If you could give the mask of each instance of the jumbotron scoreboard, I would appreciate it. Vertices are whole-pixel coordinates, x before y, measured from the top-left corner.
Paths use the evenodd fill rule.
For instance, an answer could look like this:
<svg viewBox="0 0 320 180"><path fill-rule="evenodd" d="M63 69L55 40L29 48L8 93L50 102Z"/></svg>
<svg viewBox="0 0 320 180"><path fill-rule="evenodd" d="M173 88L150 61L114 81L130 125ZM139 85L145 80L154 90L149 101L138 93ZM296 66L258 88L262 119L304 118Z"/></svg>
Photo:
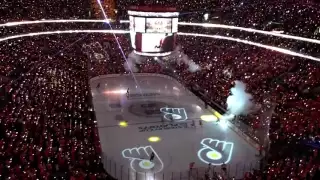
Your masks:
<svg viewBox="0 0 320 180"><path fill-rule="evenodd" d="M177 12L176 8L152 7L138 6L134 6L129 8L128 12L130 24L130 31L131 45L135 53L142 56L165 56L170 55L175 48L176 42L176 34L178 31L178 20L179 12Z"/></svg>

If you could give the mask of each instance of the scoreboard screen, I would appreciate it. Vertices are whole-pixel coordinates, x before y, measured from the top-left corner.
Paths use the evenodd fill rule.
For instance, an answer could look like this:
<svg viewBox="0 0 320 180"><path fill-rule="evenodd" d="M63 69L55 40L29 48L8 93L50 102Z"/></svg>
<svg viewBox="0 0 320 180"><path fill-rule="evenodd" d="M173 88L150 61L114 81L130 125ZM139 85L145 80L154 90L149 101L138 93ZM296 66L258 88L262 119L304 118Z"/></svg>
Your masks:
<svg viewBox="0 0 320 180"><path fill-rule="evenodd" d="M135 16L134 21L133 27L135 32L145 32L145 27L146 23L144 22L146 22L144 17L136 17Z"/></svg>
<svg viewBox="0 0 320 180"><path fill-rule="evenodd" d="M157 18L139 17L135 17L131 16L129 17L130 23L130 31L138 32L155 33L174 33L178 31L178 18Z"/></svg>
<svg viewBox="0 0 320 180"><path fill-rule="evenodd" d="M138 51L151 53L154 52L164 52L173 51L174 49L174 41L175 39L173 34L155 33L137 33L135 39L135 44L136 48L134 48Z"/></svg>
<svg viewBox="0 0 320 180"><path fill-rule="evenodd" d="M141 55L145 55L155 53L159 54L164 53L168 54L170 52L174 50L175 46L175 37L178 30L178 18L177 13L157 12L144 12L130 11L129 13L130 29L131 45L135 51L140 53Z"/></svg>
<svg viewBox="0 0 320 180"><path fill-rule="evenodd" d="M172 31L172 19L170 18L147 18L146 21L146 32L149 33L171 33Z"/></svg>

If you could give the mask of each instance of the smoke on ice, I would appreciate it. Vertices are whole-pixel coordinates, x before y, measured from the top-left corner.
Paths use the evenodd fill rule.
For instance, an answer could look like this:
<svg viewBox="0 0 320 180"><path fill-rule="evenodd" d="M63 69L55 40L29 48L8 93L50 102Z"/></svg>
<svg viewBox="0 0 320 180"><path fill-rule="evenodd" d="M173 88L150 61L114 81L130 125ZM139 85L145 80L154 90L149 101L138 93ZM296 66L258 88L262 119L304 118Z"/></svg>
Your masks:
<svg viewBox="0 0 320 180"><path fill-rule="evenodd" d="M195 72L201 70L200 66L198 65L184 53L181 47L182 46L177 46L174 51L172 55L177 61L177 63L181 63L182 62L187 65L188 65L188 70L191 72Z"/></svg>
<svg viewBox="0 0 320 180"><path fill-rule="evenodd" d="M145 62L146 58L138 55L133 52L132 52L128 55L127 62L124 63L124 67L126 71L128 71L137 72L138 70L137 66L135 65L140 64L141 64Z"/></svg>
<svg viewBox="0 0 320 180"><path fill-rule="evenodd" d="M252 95L246 92L246 84L240 81L235 81L235 85L232 89L231 87L231 94L227 99L227 112L228 114L239 115L246 115L250 113L253 107L253 99Z"/></svg>

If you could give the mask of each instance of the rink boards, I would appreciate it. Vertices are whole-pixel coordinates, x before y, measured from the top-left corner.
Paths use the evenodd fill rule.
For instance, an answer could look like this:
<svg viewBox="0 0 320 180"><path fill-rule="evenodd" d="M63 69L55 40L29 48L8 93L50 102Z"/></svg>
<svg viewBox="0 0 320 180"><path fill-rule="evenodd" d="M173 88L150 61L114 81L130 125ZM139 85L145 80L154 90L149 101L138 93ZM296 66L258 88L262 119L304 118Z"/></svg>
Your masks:
<svg viewBox="0 0 320 180"><path fill-rule="evenodd" d="M257 149L249 144L230 128L221 126L217 121L217 117L213 115L211 110L205 109L203 102L186 89L178 82L170 77L164 75L150 74L135 74L135 79L130 75L108 75L94 78L90 80L92 91L94 108L99 129L99 134L106 168L111 174L119 179L156 179L161 179L165 176L171 179L184 179L185 176L191 176L195 179L207 168L209 163L220 168L221 164L225 164L229 167L227 174L230 176L236 176L241 177L242 173L258 166L256 154L258 154ZM192 172L188 172L190 162L195 162L195 166L200 172L196 173ZM149 161L151 152L154 152L155 156L154 161ZM98 83L100 83L100 87L96 88ZM129 94L126 93L129 88ZM206 120L200 122L200 119Z"/></svg>

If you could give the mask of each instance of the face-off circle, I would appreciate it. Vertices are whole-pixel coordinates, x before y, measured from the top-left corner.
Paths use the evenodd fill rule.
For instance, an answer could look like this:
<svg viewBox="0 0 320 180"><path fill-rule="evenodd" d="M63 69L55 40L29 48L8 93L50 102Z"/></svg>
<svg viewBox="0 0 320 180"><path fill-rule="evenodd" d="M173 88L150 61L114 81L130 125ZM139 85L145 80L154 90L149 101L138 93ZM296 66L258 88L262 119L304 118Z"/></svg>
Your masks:
<svg viewBox="0 0 320 180"><path fill-rule="evenodd" d="M131 104L128 108L128 111L132 114L142 117L161 117L162 115L162 113L160 111L161 108L167 106L168 106L168 104L163 102L155 101L139 101L141 102L136 102ZM169 106L171 106L170 103Z"/></svg>

